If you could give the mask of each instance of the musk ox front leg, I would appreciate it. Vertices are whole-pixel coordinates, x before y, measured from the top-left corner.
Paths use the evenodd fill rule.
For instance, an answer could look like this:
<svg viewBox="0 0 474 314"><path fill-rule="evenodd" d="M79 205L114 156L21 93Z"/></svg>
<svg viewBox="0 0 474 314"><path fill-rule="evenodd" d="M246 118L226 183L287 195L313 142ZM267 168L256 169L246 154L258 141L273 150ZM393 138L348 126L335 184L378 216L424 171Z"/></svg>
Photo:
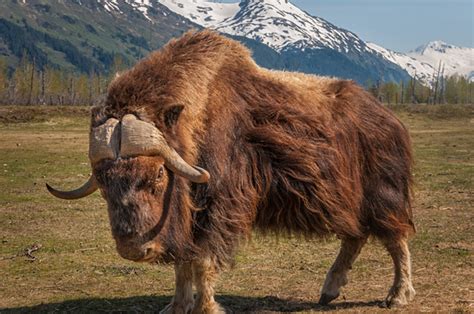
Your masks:
<svg viewBox="0 0 474 314"><path fill-rule="evenodd" d="M179 264L175 264L175 274L176 282L175 295L173 298L172 302L161 311L160 314L186 314L191 313L194 304L192 286L192 266L190 262L186 262Z"/></svg>
<svg viewBox="0 0 474 314"><path fill-rule="evenodd" d="M211 258L204 258L206 259L197 260L192 262L194 281L197 291L197 292L193 314L210 314L225 313L225 310L221 308L214 298L214 285L218 275L216 266L214 260Z"/></svg>
<svg viewBox="0 0 474 314"><path fill-rule="evenodd" d="M326 305L339 296L341 287L348 283L347 275L353 264L367 240L367 237L363 238L347 238L342 240L340 251L334 263L327 274L322 290L319 302L322 305Z"/></svg>
<svg viewBox="0 0 474 314"><path fill-rule="evenodd" d="M405 305L415 297L415 291L412 284L411 271L411 262L410 253L408 245L408 241L405 237L400 239L384 239L383 242L386 248L390 254L394 263L395 274L394 278L394 282L385 301L385 306L389 307Z"/></svg>

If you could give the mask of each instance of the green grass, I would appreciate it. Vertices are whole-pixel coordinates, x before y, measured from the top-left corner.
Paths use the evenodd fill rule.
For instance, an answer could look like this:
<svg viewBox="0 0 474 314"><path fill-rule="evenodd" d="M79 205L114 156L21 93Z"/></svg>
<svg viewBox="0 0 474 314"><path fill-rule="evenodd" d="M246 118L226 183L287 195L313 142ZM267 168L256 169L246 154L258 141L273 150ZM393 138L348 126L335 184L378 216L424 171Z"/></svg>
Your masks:
<svg viewBox="0 0 474 314"><path fill-rule="evenodd" d="M64 188L75 187L86 179L91 169L87 162L88 108L54 107L0 107L0 301L2 311L61 311L78 312L101 311L156 311L170 301L174 287L173 267L138 264L121 259L115 251L104 202L97 193L79 201L62 201L49 196L44 187L45 182ZM416 183L414 211L417 233L411 242L416 300L406 309L410 311L472 311L474 228L474 106L405 106L392 108L409 128L413 139L416 162L415 175ZM218 299L224 306L237 312L253 311L266 312L292 311L297 312L352 310L365 312L382 311L377 305L384 297L392 281L392 267L390 258L376 241L371 241L363 250L350 275L350 283L344 288L340 298L332 306L320 307L317 302L324 277L338 251L337 239L307 241L302 239L255 236L249 243L243 246L235 267L222 274L217 286ZM24 251L36 244L42 246L33 253L35 261L25 256Z"/></svg>

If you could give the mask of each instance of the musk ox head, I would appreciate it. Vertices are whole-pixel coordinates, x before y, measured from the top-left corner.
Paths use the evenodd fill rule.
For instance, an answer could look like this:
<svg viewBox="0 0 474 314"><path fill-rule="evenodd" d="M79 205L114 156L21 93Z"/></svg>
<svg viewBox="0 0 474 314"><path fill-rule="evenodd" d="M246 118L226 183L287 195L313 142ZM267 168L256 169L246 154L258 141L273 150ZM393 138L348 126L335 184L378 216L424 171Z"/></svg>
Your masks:
<svg viewBox="0 0 474 314"><path fill-rule="evenodd" d="M231 54L235 56L232 60L241 59L241 55L249 55L248 51L222 36L210 31L195 32L191 31L143 59L116 78L109 85L107 98L103 104L93 109L90 133L89 154L93 175L83 186L73 191L63 192L47 187L51 193L59 198L74 199L86 196L99 189L107 202L112 231L119 252L123 257L134 260L152 260L162 254L168 261L193 258L201 250L193 241L193 211L200 205L193 202L192 186L190 182L203 183L209 180L209 172L193 165L200 159L199 148L205 137L206 108L211 94L210 86ZM252 61L249 66L255 66Z"/></svg>
<svg viewBox="0 0 474 314"><path fill-rule="evenodd" d="M119 254L129 260L150 262L162 259L167 251L169 255L169 246L175 243L176 239L168 239L171 227L167 222L170 212L170 203L173 193L179 193L183 191L173 191L175 174L196 183L203 183L208 181L210 177L207 171L196 166L189 165L167 142L162 132L151 122L143 121L133 114L125 114L118 118L109 118L104 122L94 127L94 123L90 130L89 157L93 174L84 185L74 191L59 191L47 185L48 190L56 197L64 199L76 199L84 197L99 189L102 195L108 204L108 211L113 234Z"/></svg>

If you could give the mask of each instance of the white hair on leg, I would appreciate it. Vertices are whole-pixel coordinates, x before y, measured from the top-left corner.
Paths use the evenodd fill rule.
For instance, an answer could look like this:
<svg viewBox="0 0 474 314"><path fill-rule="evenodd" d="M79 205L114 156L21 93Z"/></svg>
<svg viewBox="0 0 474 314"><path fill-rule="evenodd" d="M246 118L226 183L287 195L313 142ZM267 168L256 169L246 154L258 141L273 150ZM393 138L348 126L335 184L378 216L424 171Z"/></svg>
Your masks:
<svg viewBox="0 0 474 314"><path fill-rule="evenodd" d="M218 274L215 266L215 262L210 258L199 260L192 262L194 280L197 290L197 294L193 314L202 313L211 314L226 313L215 300L214 297L214 285Z"/></svg>
<svg viewBox="0 0 474 314"><path fill-rule="evenodd" d="M185 314L190 313L193 309L194 303L192 287L192 267L190 262L175 264L175 278L176 282L175 295L173 298L172 302L161 311L160 314Z"/></svg>
<svg viewBox="0 0 474 314"><path fill-rule="evenodd" d="M409 250L407 238L403 238L399 239L382 241L390 254L394 263L394 281L392 286L385 301L386 307L405 305L414 298L415 294L416 294L412 284L410 251Z"/></svg>

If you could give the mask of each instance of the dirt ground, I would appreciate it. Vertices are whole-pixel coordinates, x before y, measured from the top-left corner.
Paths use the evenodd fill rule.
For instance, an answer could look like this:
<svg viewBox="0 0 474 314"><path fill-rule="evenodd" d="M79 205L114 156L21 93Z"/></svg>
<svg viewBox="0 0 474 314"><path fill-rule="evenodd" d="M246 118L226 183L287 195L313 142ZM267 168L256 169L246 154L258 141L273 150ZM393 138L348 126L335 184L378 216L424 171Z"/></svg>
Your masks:
<svg viewBox="0 0 474 314"><path fill-rule="evenodd" d="M124 261L116 253L110 232L105 204L98 193L79 201L62 201L49 196L44 186L45 181L63 188L76 187L88 177L90 170L87 158L88 119L87 108L56 107L50 108L0 107L0 312L107 312L116 311L139 312L157 312L169 302L174 290L174 274L171 266L155 266ZM376 241L369 241L350 273L350 282L343 290L341 296L330 305L323 307L317 304L320 289L326 273L336 256L339 244L338 239L320 240L256 236L240 250L235 267L223 273L216 288L218 301L232 313L257 312L261 313L288 312L349 311L355 312L426 311L474 312L474 106L439 106L414 105L392 108L409 128L413 139L416 161L415 175L416 183L414 209L417 233L411 241L414 283L418 295L407 308L390 310L379 307L392 282L392 264L389 256Z"/></svg>

